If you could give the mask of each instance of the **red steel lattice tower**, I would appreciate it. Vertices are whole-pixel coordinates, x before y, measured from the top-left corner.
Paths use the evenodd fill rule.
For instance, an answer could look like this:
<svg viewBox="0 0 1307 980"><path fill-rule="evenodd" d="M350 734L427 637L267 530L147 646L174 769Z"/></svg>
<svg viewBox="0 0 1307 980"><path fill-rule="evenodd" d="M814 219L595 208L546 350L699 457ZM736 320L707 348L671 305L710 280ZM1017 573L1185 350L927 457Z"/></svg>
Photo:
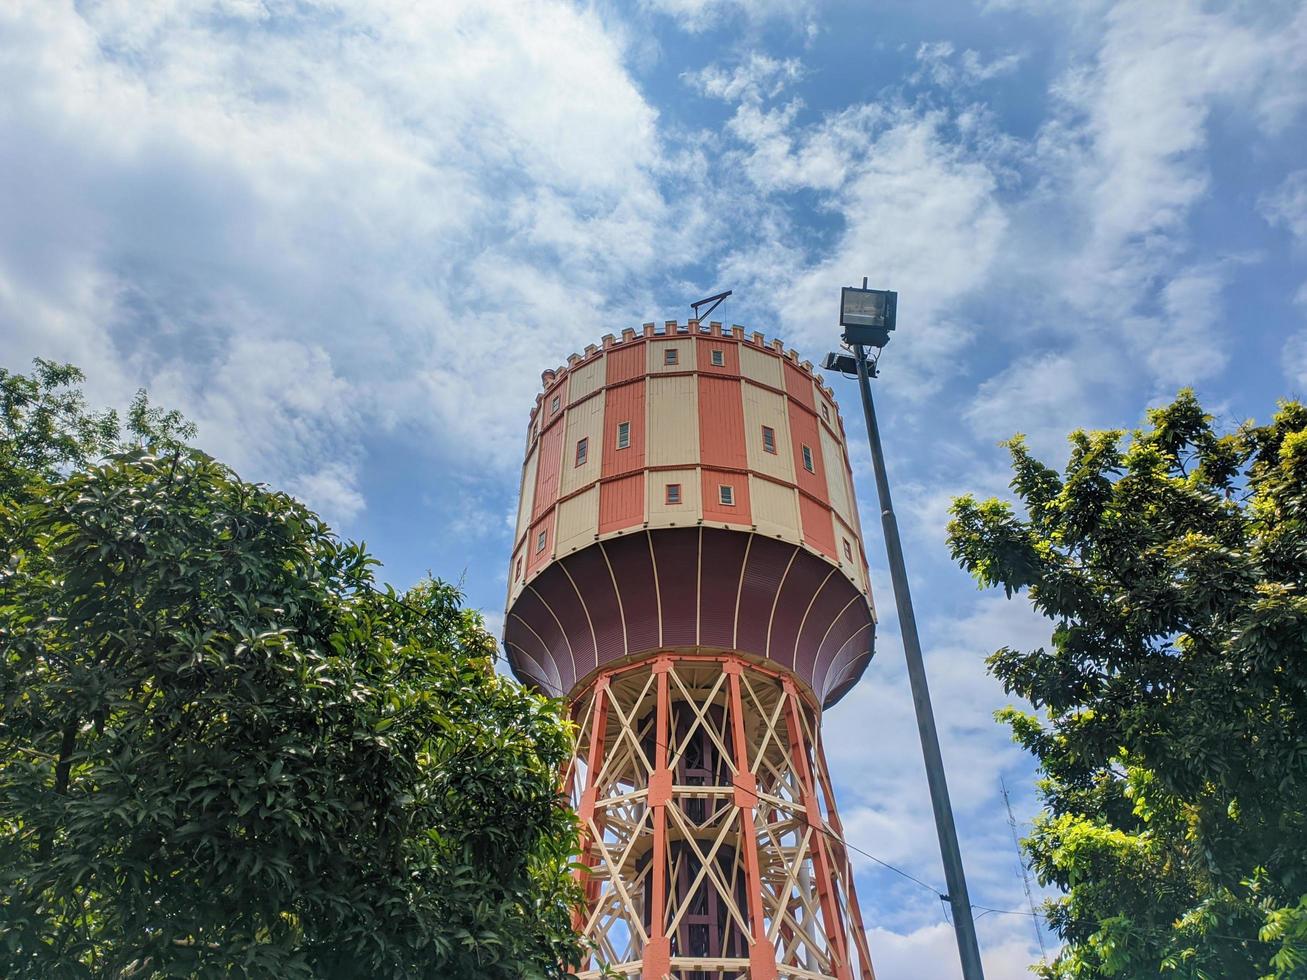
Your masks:
<svg viewBox="0 0 1307 980"><path fill-rule="evenodd" d="M601 967L650 980L874 980L820 734L821 713L856 683L872 654L875 620L842 423L830 390L794 352L755 333L692 322L624 331L543 374L543 390L531 415L503 640L516 675L552 694L568 697L580 739L565 782L582 823L585 907L576 924L594 950L576 969L581 977L598 977Z"/></svg>

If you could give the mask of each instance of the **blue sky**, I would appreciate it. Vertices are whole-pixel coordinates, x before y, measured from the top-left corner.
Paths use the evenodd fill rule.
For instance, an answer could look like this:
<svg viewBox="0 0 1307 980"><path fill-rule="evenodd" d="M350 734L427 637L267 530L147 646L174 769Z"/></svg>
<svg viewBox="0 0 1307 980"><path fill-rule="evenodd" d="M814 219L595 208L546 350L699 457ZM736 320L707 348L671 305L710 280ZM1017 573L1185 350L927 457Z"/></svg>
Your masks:
<svg viewBox="0 0 1307 980"><path fill-rule="evenodd" d="M1007 0L855 4L804 0L645 0L639 3L202 0L12 0L0 7L0 348L10 369L40 354L81 364L96 402L124 404L138 385L197 421L203 445L250 477L289 488L329 517L342 534L366 540L400 587L427 571L464 582L470 602L500 624L522 437L540 373L609 331L687 315L689 300L732 287L720 317L782 338L815 361L833 345L838 287L861 280L900 291L900 327L877 381L883 430L975 902L1020 909L1023 898L998 780L1006 778L1023 824L1037 810L1030 764L989 717L1008 698L984 673L982 657L1000 645L1039 645L1048 631L1018 603L981 593L949 562L942 531L951 494L1006 492L1002 438L1023 430L1039 452L1060 459L1068 428L1137 425L1144 409L1189 383L1223 420L1268 416L1276 399L1307 388L1307 8L1296 2L1217 3ZM827 715L826 732L850 841L930 882L942 882L852 384L835 381L850 430L882 621L878 655L859 687ZM858 882L881 980L957 977L951 936L933 895L867 862ZM1018 978L1038 951L1029 918L988 914L979 923L990 977Z"/></svg>

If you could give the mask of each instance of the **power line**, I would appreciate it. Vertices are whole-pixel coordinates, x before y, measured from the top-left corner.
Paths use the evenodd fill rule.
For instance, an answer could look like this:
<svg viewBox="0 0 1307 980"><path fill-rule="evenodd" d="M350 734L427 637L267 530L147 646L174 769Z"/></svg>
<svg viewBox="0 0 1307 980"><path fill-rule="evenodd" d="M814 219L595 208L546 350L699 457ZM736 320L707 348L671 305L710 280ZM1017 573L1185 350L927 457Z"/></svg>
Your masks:
<svg viewBox="0 0 1307 980"><path fill-rule="evenodd" d="M947 906L949 898L946 893L899 868L881 859L835 834L834 832L826 828L819 829L833 840L912 882L932 892ZM989 913L1029 916L1041 918L1037 912L1031 911L998 909L971 903L969 907L973 910L980 910L982 914Z"/></svg>
<svg viewBox="0 0 1307 980"><path fill-rule="evenodd" d="M841 838L829 829L821 828L823 833L850 849L916 884L933 892L938 898L947 903L948 895L933 886L910 874L880 859L861 848ZM986 913L994 913L1031 916L1039 918L1038 913L1019 910L997 909L972 903L969 907L974 910L981 910Z"/></svg>
<svg viewBox="0 0 1307 980"><path fill-rule="evenodd" d="M982 914L1001 914L1025 916L1030 916L1036 918L1041 918L1037 912L1021 910L1011 910L999 909L973 904L971 909L980 910ZM1041 950L1044 944L1041 942Z"/></svg>
<svg viewBox="0 0 1307 980"><path fill-rule="evenodd" d="M932 892L943 901L947 902L948 897L946 893L885 861L840 837L833 832L826 828L820 828L822 832L843 846L854 851L891 871L920 886Z"/></svg>

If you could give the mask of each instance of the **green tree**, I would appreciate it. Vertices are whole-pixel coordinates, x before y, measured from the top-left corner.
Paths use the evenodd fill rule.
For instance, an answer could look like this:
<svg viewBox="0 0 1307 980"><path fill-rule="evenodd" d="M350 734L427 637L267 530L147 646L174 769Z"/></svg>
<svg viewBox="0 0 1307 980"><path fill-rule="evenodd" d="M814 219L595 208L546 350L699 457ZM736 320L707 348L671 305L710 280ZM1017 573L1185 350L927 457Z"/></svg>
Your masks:
<svg viewBox="0 0 1307 980"><path fill-rule="evenodd" d="M150 406L145 390L138 390L129 410L125 436L116 411L88 412L80 386L86 378L77 367L37 358L31 375L16 374L0 366L0 497L10 502L29 493L41 493L45 486L76 467L84 467L107 454L142 445L171 446L193 437L196 430L178 411L165 412Z"/></svg>
<svg viewBox="0 0 1307 980"><path fill-rule="evenodd" d="M990 671L1042 713L1042 717L1012 708L999 713L1041 765L1044 806L1026 846L1039 880L1065 891L1046 910L1066 946L1041 975L1050 978L1139 977L1249 978L1307 976L1307 519L1307 408L1285 402L1269 425L1248 424L1223 436L1187 389L1169 406L1148 412L1149 427L1133 433L1076 431L1063 475L1035 459L1018 436L1009 443L1021 516L1008 503L965 496L955 500L949 540L955 557L984 585L1025 592L1034 608L1054 622L1050 645L1033 651L1000 649L987 660Z"/></svg>
<svg viewBox="0 0 1307 980"><path fill-rule="evenodd" d="M232 471L182 442L184 421L137 398L123 439L116 416L85 412L75 369L40 362L35 376L0 374L4 416L0 441L0 975L7 977L363 977L518 978L558 976L578 956L570 918L576 896L568 869L577 831L557 792L572 737L559 703L536 696L492 670L496 644L451 586L429 580L402 594L375 586L372 559L361 545L340 541L318 517L288 495L240 481Z"/></svg>

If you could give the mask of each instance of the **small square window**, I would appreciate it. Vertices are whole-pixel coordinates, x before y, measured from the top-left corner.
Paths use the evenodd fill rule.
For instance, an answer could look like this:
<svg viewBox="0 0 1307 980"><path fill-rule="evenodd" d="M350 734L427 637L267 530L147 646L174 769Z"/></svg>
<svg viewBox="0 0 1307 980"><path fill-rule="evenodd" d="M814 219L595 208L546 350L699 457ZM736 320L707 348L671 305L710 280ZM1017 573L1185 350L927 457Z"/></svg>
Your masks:
<svg viewBox="0 0 1307 980"><path fill-rule="evenodd" d="M665 485L665 503L671 505L677 505L682 502L681 491L681 485L676 483L670 483Z"/></svg>
<svg viewBox="0 0 1307 980"><path fill-rule="evenodd" d="M579 439L576 445L575 462L575 466L580 466L585 464L588 456L588 437Z"/></svg>
<svg viewBox="0 0 1307 980"><path fill-rule="evenodd" d="M767 426L762 426L762 438L764 450L768 453L774 454L777 452L776 448L775 433L774 428Z"/></svg>
<svg viewBox="0 0 1307 980"><path fill-rule="evenodd" d="M617 435L616 448L620 450L630 447L630 427L631 423L627 420L619 423L617 431Z"/></svg>
<svg viewBox="0 0 1307 980"><path fill-rule="evenodd" d="M734 493L733 486L729 485L719 485L719 500L722 505L727 506L734 506Z"/></svg>
<svg viewBox="0 0 1307 980"><path fill-rule="evenodd" d="M846 557L849 561L853 561L853 555L850 543L847 539L843 539L843 549Z"/></svg>
<svg viewBox="0 0 1307 980"><path fill-rule="evenodd" d="M674 347L669 347L664 349L664 365L673 366L678 364L678 350Z"/></svg>
<svg viewBox="0 0 1307 980"><path fill-rule="evenodd" d="M724 351L721 349L713 349L711 352L711 364L714 366L724 366Z"/></svg>
<svg viewBox="0 0 1307 980"><path fill-rule="evenodd" d="M554 395L551 401L551 414L557 413L559 411L561 402L559 395Z"/></svg>
<svg viewBox="0 0 1307 980"><path fill-rule="evenodd" d="M538 534L536 546L536 554L540 553L544 549L547 538L547 533L545 530L541 530Z"/></svg>
<svg viewBox="0 0 1307 980"><path fill-rule="evenodd" d="M520 556L516 561L515 578L520 579L522 578L523 560Z"/></svg>
<svg viewBox="0 0 1307 980"><path fill-rule="evenodd" d="M821 409L824 420L828 422L830 421L829 409L826 403L823 402L821 405Z"/></svg>
<svg viewBox="0 0 1307 980"><path fill-rule="evenodd" d="M803 465L806 470L811 473L815 473L815 467L813 454L811 448L806 445L802 445L802 453Z"/></svg>

